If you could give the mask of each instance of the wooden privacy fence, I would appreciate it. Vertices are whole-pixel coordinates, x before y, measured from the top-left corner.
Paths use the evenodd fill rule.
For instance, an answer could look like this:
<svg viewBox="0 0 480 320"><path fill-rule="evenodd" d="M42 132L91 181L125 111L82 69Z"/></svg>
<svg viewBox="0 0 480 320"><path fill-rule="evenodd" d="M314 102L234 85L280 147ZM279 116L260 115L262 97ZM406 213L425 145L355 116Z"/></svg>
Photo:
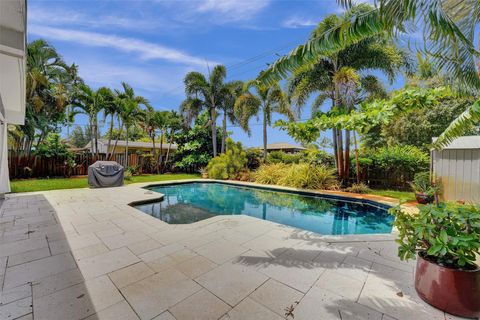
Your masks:
<svg viewBox="0 0 480 320"><path fill-rule="evenodd" d="M75 175L87 175L89 166L99 160L106 160L106 154L100 154L97 158L94 154L88 153L82 153L74 154L74 166L70 168L67 165L67 157L63 156L57 156L49 157L32 155L28 156L22 153L9 152L8 159L10 179L37 177L57 177ZM146 162L144 156L136 154L129 154L128 166L137 166L140 173L147 173ZM114 154L111 160L117 162L125 167L126 162L126 158L124 154Z"/></svg>

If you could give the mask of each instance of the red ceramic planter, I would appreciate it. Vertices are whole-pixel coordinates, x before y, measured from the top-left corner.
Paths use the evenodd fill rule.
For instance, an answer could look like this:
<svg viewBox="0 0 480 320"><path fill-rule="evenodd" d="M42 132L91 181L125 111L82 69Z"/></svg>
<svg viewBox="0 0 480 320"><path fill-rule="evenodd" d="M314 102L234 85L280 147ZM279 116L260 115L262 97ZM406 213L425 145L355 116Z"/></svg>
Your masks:
<svg viewBox="0 0 480 320"><path fill-rule="evenodd" d="M480 268L473 270L461 270L443 267L427 260L418 255L417 258L417 266L415 276L415 287L418 294L424 301L441 310L454 315L470 318L480 318Z"/></svg>

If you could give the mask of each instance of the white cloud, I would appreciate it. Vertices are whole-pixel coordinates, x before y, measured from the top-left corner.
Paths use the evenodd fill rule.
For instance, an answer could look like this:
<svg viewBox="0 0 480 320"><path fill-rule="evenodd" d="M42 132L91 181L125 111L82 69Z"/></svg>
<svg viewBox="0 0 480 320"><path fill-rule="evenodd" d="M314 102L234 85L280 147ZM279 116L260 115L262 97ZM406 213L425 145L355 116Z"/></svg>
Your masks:
<svg viewBox="0 0 480 320"><path fill-rule="evenodd" d="M296 16L293 16L283 21L282 25L287 28L299 28L316 26L318 22L308 18Z"/></svg>
<svg viewBox="0 0 480 320"><path fill-rule="evenodd" d="M262 11L270 2L270 0L245 0L241 1L233 0L204 0L199 3L197 7L197 11L203 13L214 13L220 15L224 20L237 21L248 20L258 13Z"/></svg>
<svg viewBox="0 0 480 320"><path fill-rule="evenodd" d="M162 60L194 66L205 66L207 61L202 58L193 56L179 50L134 38L129 38L106 34L68 29L63 29L37 25L31 25L29 28L29 33L41 36L50 39L72 42L88 46L114 48L120 51L139 54L140 58L145 60L156 59ZM212 65L217 64L215 61L209 61L208 63Z"/></svg>
<svg viewBox="0 0 480 320"><path fill-rule="evenodd" d="M167 24L161 22L160 19L153 20L137 19L123 17L112 15L106 15L94 16L76 11L56 8L49 8L47 11L45 8L32 6L29 10L28 15L28 19L29 23L38 23L53 26L62 25L60 26L71 25L93 28L117 28L133 30L154 30L161 26L165 26Z"/></svg>

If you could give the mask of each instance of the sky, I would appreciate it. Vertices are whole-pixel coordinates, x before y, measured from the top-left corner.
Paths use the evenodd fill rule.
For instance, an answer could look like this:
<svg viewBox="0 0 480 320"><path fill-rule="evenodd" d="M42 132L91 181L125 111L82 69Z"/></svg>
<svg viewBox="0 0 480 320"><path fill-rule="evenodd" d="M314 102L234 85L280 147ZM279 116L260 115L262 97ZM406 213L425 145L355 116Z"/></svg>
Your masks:
<svg viewBox="0 0 480 320"><path fill-rule="evenodd" d="M303 1L299 0L179 0L175 1L157 0L30 0L28 10L28 41L43 38L55 47L67 63L79 64L79 75L93 88L103 87L119 88L122 80L129 83L138 94L147 98L156 110L176 110L185 98L183 80L186 73L190 71L206 72L216 64L224 64L227 68L227 80L248 80L256 77L261 70L281 56L306 40L317 23L326 15L343 12L334 0ZM228 129L234 139L249 147L262 145L262 120L252 119L250 137L235 125L229 124ZM268 128L269 142L294 142L286 133L274 128ZM79 115L74 123L84 125L87 119ZM394 88L402 85L401 79L389 87ZM301 118L306 118L311 114L307 108ZM274 116L274 121L282 117Z"/></svg>

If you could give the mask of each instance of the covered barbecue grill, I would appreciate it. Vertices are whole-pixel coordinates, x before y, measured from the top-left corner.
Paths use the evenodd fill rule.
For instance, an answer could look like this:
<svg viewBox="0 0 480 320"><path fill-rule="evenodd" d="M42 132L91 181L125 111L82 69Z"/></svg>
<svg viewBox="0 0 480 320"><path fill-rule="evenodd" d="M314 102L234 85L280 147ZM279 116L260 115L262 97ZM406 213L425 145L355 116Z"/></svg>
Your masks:
<svg viewBox="0 0 480 320"><path fill-rule="evenodd" d="M121 165L114 161L97 161L88 167L88 182L90 186L94 188L109 187L122 186L124 181L124 169Z"/></svg>

